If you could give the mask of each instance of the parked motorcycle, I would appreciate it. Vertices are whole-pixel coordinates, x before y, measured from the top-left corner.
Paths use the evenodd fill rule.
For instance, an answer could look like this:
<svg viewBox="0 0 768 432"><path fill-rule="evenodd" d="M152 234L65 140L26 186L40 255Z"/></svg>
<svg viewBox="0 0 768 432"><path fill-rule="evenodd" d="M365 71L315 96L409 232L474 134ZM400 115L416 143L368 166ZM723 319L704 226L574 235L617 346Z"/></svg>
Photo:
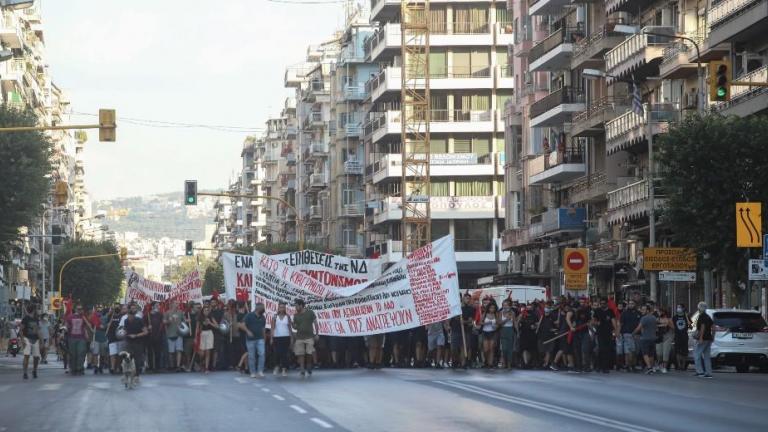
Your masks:
<svg viewBox="0 0 768 432"><path fill-rule="evenodd" d="M20 346L18 338L11 338L9 341L8 347L8 351L14 358L20 351Z"/></svg>

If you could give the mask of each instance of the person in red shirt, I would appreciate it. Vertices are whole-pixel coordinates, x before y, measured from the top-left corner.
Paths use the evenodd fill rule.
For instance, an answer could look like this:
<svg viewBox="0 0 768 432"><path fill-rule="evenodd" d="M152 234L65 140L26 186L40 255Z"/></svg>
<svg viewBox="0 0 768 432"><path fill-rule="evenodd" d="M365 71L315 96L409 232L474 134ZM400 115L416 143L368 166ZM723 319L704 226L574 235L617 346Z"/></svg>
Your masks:
<svg viewBox="0 0 768 432"><path fill-rule="evenodd" d="M74 313L69 314L65 319L68 332L69 342L69 350L71 362L70 367L72 375L84 375L85 357L87 351L89 336L89 331L92 335L93 329L83 310L82 305L77 305Z"/></svg>
<svg viewBox="0 0 768 432"><path fill-rule="evenodd" d="M89 350L87 354L87 369L92 369L98 366L99 359L98 358L98 351L94 352L94 342L92 339L89 345ZM96 329L100 326L101 322L101 318L98 307L93 307L88 315L88 321L92 329Z"/></svg>

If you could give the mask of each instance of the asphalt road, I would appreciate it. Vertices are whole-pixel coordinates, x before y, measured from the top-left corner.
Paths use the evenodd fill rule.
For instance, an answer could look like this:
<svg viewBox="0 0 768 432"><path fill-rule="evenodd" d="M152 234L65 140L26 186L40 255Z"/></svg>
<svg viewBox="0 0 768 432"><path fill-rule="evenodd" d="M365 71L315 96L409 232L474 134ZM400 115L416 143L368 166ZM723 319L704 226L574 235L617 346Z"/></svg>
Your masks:
<svg viewBox="0 0 768 432"><path fill-rule="evenodd" d="M448 371L389 369L383 370L316 371L311 379L301 380L295 372L286 378L270 376L255 380L233 372L146 375L136 390L125 390L117 377L108 375L76 377L66 376L58 363L45 366L37 380L22 381L20 359L0 358L0 432L33 431L174 431L207 432L241 430L278 431L296 430L301 431L533 431L537 430L654 432L659 431L768 431L768 374L716 373L713 380L696 379L689 372L650 376L626 373L596 374L576 374L530 371Z"/></svg>

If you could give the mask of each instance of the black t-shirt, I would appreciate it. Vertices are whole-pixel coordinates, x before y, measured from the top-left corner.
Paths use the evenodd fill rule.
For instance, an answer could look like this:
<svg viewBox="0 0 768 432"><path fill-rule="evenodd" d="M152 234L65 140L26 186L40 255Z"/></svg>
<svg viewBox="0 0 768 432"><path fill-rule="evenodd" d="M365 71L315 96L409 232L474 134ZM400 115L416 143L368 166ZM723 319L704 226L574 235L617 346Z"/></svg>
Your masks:
<svg viewBox="0 0 768 432"><path fill-rule="evenodd" d="M144 326L143 320L134 316L132 319L130 315L125 321L124 326L125 332L126 330L126 335L134 335L142 333Z"/></svg>
<svg viewBox="0 0 768 432"><path fill-rule="evenodd" d="M475 312L475 308L470 305L461 306L462 312L460 316L456 316L450 319L450 327L453 332L461 332L461 320L465 321L470 320L474 317Z"/></svg>
<svg viewBox="0 0 768 432"><path fill-rule="evenodd" d="M681 338L687 338L688 334L688 322L687 318L685 314L676 314L673 316L673 320L675 331L676 337Z"/></svg>
<svg viewBox="0 0 768 432"><path fill-rule="evenodd" d="M111 320L108 326L107 333L107 339L109 343L114 343L118 341L118 339L116 336L116 332L119 325L119 320L120 320L119 316L115 315Z"/></svg>
<svg viewBox="0 0 768 432"><path fill-rule="evenodd" d="M697 322L697 329L703 336L703 341L713 341L713 336L712 332L713 322L709 315L705 313L700 313Z"/></svg>
<svg viewBox="0 0 768 432"><path fill-rule="evenodd" d="M32 343L36 342L39 338L39 319L27 316L22 319L21 325L22 323L23 335Z"/></svg>
<svg viewBox="0 0 768 432"><path fill-rule="evenodd" d="M165 333L165 327L163 321L164 315L160 312L151 312L149 316L149 323L152 329L151 332L151 336L153 340L157 340L162 339Z"/></svg>
<svg viewBox="0 0 768 432"><path fill-rule="evenodd" d="M599 308L594 311L594 318L598 321L597 329L597 333L602 336L610 336L613 330L612 319L615 317L613 312L609 309L603 309Z"/></svg>
<svg viewBox="0 0 768 432"><path fill-rule="evenodd" d="M625 309L620 318L620 330L622 334L632 334L639 324L641 316L640 312L636 309L631 309L627 308L629 309Z"/></svg>

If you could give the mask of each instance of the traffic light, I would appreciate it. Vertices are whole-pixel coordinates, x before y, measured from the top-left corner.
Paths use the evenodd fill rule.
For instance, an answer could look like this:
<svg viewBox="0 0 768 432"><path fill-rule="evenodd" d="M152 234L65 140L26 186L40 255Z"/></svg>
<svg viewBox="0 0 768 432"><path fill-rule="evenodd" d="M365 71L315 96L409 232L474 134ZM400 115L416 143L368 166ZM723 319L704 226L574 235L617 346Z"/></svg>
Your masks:
<svg viewBox="0 0 768 432"><path fill-rule="evenodd" d="M197 180L186 180L185 183L185 205L197 205Z"/></svg>
<svg viewBox="0 0 768 432"><path fill-rule="evenodd" d="M62 237L61 236L63 232L63 231L60 225L52 225L51 230L51 232L52 236L51 241L53 245L60 245L62 241Z"/></svg>
<svg viewBox="0 0 768 432"><path fill-rule="evenodd" d="M54 207L63 207L67 205L69 195L68 186L67 182L59 180L55 182L54 201Z"/></svg>
<svg viewBox="0 0 768 432"><path fill-rule="evenodd" d="M116 114L114 109L99 109L99 142L114 142L116 139Z"/></svg>
<svg viewBox="0 0 768 432"><path fill-rule="evenodd" d="M121 247L119 253L120 259L121 261L125 261L127 260L128 252L126 247Z"/></svg>
<svg viewBox="0 0 768 432"><path fill-rule="evenodd" d="M185 245L185 255L188 256L192 256L194 255L193 248L193 241L191 240L186 240Z"/></svg>
<svg viewBox="0 0 768 432"><path fill-rule="evenodd" d="M721 61L714 61L709 63L710 87L710 101L729 101L731 94L731 64L730 60L725 60Z"/></svg>

